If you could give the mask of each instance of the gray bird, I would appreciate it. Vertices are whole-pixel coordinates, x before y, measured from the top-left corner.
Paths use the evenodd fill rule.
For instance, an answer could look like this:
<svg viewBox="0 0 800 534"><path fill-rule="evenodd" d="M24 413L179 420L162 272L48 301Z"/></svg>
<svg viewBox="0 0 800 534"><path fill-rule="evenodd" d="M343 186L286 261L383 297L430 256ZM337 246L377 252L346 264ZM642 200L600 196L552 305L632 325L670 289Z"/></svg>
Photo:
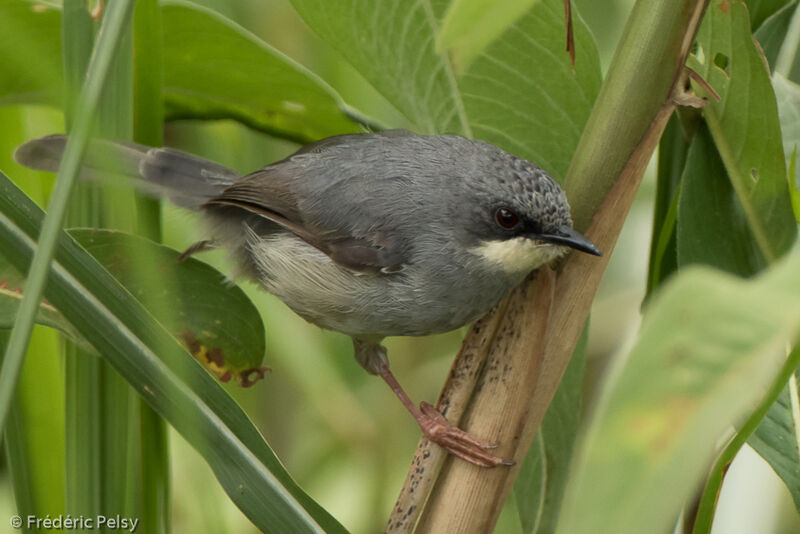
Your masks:
<svg viewBox="0 0 800 534"><path fill-rule="evenodd" d="M181 207L200 212L207 225L207 237L184 252L183 257L218 246L227 248L238 267L237 274L249 276L306 320L321 327L352 336L356 359L368 372L382 377L414 416L426 437L467 461L483 467L509 463L488 453L491 445L452 426L427 402L416 408L391 373L382 339L387 336L420 336L453 330L480 318L519 284L528 273L565 254L570 248L600 256L598 249L586 238L572 229L567 197L557 183L540 167L487 143L457 136L423 136L397 130L372 134L339 135L310 144L285 159L243 176L215 163L171 148L154 148L133 144L94 140L85 158L83 176L90 178L127 175L142 192L165 197ZM19 163L40 170L57 171L66 142L65 136L54 135L31 141L17 148L14 156Z"/></svg>

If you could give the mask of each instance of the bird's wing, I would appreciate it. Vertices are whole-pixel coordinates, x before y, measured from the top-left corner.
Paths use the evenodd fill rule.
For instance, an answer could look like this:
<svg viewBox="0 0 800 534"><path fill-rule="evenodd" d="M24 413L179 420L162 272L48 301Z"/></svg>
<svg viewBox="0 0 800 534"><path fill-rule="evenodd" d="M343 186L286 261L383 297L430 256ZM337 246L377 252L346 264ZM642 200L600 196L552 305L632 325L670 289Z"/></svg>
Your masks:
<svg viewBox="0 0 800 534"><path fill-rule="evenodd" d="M370 206L368 188L385 188L386 184L377 184L369 176L357 175L342 178L341 174L334 171L325 173L317 165L297 164L294 156L313 157L335 146L359 144L364 135L345 136L326 139L305 147L291 157L246 176L225 189L222 193L206 202L208 206L233 206L266 218L290 231L327 255L338 264L354 271L389 274L400 271L409 261L409 245L394 233L386 230L387 226L379 222L386 216ZM348 203L352 209L338 217L329 212L351 199L344 198L348 191L358 191L366 201L360 202L353 199ZM306 182L314 191L304 196L319 197L318 202L299 202L295 190L298 180Z"/></svg>

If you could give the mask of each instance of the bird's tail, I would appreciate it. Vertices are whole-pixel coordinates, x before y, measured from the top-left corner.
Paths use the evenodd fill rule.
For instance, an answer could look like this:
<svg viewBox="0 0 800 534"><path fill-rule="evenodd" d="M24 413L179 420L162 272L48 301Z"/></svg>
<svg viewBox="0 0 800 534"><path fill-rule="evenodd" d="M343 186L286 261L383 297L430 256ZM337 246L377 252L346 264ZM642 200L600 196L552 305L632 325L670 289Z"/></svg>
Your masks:
<svg viewBox="0 0 800 534"><path fill-rule="evenodd" d="M153 196L164 196L177 205L192 210L197 210L208 200L219 195L225 188L233 183L240 175L234 171L215 163L181 151L169 148L152 148L139 144L98 140L94 140L90 144L83 161L80 178L105 181L123 176L130 178L131 184L144 193ZM67 140L65 135L51 135L27 142L16 149L14 157L17 162L32 169L54 172L58 170Z"/></svg>

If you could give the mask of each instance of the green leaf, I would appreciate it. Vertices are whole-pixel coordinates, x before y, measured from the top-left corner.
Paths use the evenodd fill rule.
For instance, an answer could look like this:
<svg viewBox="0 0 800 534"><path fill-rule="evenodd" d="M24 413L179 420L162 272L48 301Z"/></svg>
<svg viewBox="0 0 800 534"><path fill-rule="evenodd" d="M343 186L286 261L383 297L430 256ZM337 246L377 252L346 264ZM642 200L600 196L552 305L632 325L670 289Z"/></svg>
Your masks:
<svg viewBox="0 0 800 534"><path fill-rule="evenodd" d="M660 284L665 279L677 269L676 235L675 228L677 213L677 201L681 176L683 172L689 147L677 114L673 114L668 123L659 143L656 194L653 219L653 229L648 267L647 298Z"/></svg>
<svg viewBox="0 0 800 534"><path fill-rule="evenodd" d="M586 349L588 338L588 321L563 377L547 411L541 427L521 466L513 489L522 530L525 534L541 534L554 532L559 515L580 422L583 377L586 364Z"/></svg>
<svg viewBox="0 0 800 534"><path fill-rule="evenodd" d="M722 98L719 102L712 102L703 109L703 114L764 260L770 262L788 250L797 233L785 179L786 169L780 139L780 128L775 97L764 60L751 39L747 9L741 0L733 0L723 3L713 3L709 6L697 37L698 51L687 63L705 78Z"/></svg>
<svg viewBox="0 0 800 534"><path fill-rule="evenodd" d="M56 357L61 343L55 331L39 328L34 330L4 432L5 452L7 456L7 464L14 490L15 512L22 516L32 515L43 517L50 513L52 518L64 512L65 491L64 486L65 461L64 448L64 381L61 367ZM0 353L4 352L8 332L0 332ZM0 314L4 306L0 304Z"/></svg>
<svg viewBox="0 0 800 534"><path fill-rule="evenodd" d="M790 0L784 4L781 8L770 15L763 23L758 26L752 25L751 28L758 28L753 35L758 41L771 68L774 69L782 45L784 41L793 16L798 4L798 0Z"/></svg>
<svg viewBox="0 0 800 534"><path fill-rule="evenodd" d="M63 85L60 35L61 15L59 9L21 0L0 0L0 20L3 20L3 30L0 34L0 63L3 67L0 71L0 105L31 103L41 103L61 107L63 95Z"/></svg>
<svg viewBox="0 0 800 534"><path fill-rule="evenodd" d="M93 348L67 320L49 302L41 302L36 318L36 323L60 331L83 349L89 351L94 352ZM5 288L0 289L0 330L8 330L12 328L18 309L22 299L22 294L19 289L15 290Z"/></svg>
<svg viewBox="0 0 800 534"><path fill-rule="evenodd" d="M236 403L145 309L75 242L62 232L59 237L45 295L157 412L161 414L206 459L228 495L257 527L268 532L344 532L343 527L300 489L291 478L255 427ZM17 269L23 269L30 261L36 246L32 236L39 234L43 213L0 172L0 249Z"/></svg>
<svg viewBox="0 0 800 534"><path fill-rule="evenodd" d="M788 5L793 4L795 0L748 0L747 5L750 15L750 24L753 29L759 29L762 24L770 17Z"/></svg>
<svg viewBox="0 0 800 534"><path fill-rule="evenodd" d="M748 442L770 465L786 485L793 498L796 508L800 511L800 391L798 385L799 375L795 371L779 398L772 406L766 416Z"/></svg>
<svg viewBox="0 0 800 534"><path fill-rule="evenodd" d="M167 106L167 119L186 118L233 118L255 129L300 142L306 142L337 134L359 131L358 126L347 117L340 97L320 78L239 26L214 12L186 2L172 0L162 5L162 16L164 47L164 96Z"/></svg>
<svg viewBox="0 0 800 534"><path fill-rule="evenodd" d="M797 148L795 148L790 156L788 177L791 201L796 221L800 224L800 191L797 178Z"/></svg>
<svg viewBox="0 0 800 534"><path fill-rule="evenodd" d="M690 147L682 179L677 212L677 259L680 267L695 263L706 264L734 274L749 276L761 270L764 265L738 198L729 180L724 166L707 127L703 125L694 137Z"/></svg>
<svg viewBox="0 0 800 534"><path fill-rule="evenodd" d="M437 53L434 44L437 29L448 3L443 0L425 0L418 2L365 2L357 0L291 0L294 6L311 28L340 53L381 93L414 123L416 130L422 133L454 133L482 139L538 164L557 179L563 178L599 88L600 80L599 62L595 45L585 25L575 13L574 24L577 61L573 68L564 46L563 0L544 0L538 2L480 54L463 73L457 76L453 65L446 55Z"/></svg>
<svg viewBox="0 0 800 534"><path fill-rule="evenodd" d="M796 507L800 512L800 407L798 399L798 375L796 371L777 401L771 407L766 416L748 442L769 464L785 483L793 498ZM800 106L800 87L792 82L787 80L779 73L773 73L773 84L777 98L785 151L789 164L789 186L796 215L800 212L800 196L797 191L794 159L800 139L800 112L796 106Z"/></svg>
<svg viewBox="0 0 800 534"><path fill-rule="evenodd" d="M728 428L748 416L785 361L787 344L796 342L800 333L800 253L795 251L762 275L747 281L704 267L686 267L656 295L648 306L637 341L630 353L616 360L579 453L562 511L558 532L572 534L595 533L599 524L606 531L618 534L671 531L685 501L693 495Z"/></svg>
<svg viewBox="0 0 800 534"><path fill-rule="evenodd" d="M800 85L789 80L779 73L775 73L772 78L772 82L776 97L783 143L784 154L788 165L792 153L800 147ZM797 179L796 176L790 175L791 178Z"/></svg>
<svg viewBox="0 0 800 534"><path fill-rule="evenodd" d="M196 358L225 381L232 377L246 386L251 385L259 373L265 350L264 328L259 312L239 287L230 285L226 277L210 266L193 258L178 262L179 252L144 238L113 230L73 229L67 232L102 265L172 333L186 344ZM9 304L8 309L0 310L0 328L10 328L21 293L14 291L20 287L21 277L15 270L9 272L10 265L0 257L0 280L8 280L7 289L0 289L0 301ZM96 353L63 316L49 304L41 304L36 322L60 330L83 348Z"/></svg>
<svg viewBox="0 0 800 534"><path fill-rule="evenodd" d="M259 131L299 142L307 142L337 134L360 131L360 126L349 116L358 114L344 104L338 94L320 78L241 27L210 10L187 2L172 0L162 4L164 91L167 120L186 119L235 119ZM61 106L63 95L60 31L60 10L51 6L19 0L0 0L0 17L6 29L0 36L0 105L19 103L38 103Z"/></svg>
<svg viewBox="0 0 800 534"><path fill-rule="evenodd" d="M189 346L191 352L206 366L210 366L219 374L230 372L245 385L252 384L247 375L257 370L261 364L265 350L264 327L258 310L239 287L231 285L225 276L212 267L193 258L179 263L177 251L144 238L116 231L87 229L69 230L70 235L102 265L133 295L149 308L159 322Z"/></svg>
<svg viewBox="0 0 800 534"><path fill-rule="evenodd" d="M452 0L443 18L442 24L436 39L436 47L438 51L449 51L459 73L479 53L539 0L518 0L499 2L492 0Z"/></svg>

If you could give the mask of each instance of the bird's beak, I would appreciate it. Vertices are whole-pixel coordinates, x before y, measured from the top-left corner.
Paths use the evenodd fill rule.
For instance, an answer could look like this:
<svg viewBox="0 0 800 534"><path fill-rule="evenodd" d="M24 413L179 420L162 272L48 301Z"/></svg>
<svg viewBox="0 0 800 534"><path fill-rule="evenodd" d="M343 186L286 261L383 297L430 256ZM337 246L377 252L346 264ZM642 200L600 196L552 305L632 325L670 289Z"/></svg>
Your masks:
<svg viewBox="0 0 800 534"><path fill-rule="evenodd" d="M551 234L538 235L537 238L544 241L567 246L571 248L597 256L602 256L602 252L588 239L584 236L568 226L562 226L555 232Z"/></svg>

